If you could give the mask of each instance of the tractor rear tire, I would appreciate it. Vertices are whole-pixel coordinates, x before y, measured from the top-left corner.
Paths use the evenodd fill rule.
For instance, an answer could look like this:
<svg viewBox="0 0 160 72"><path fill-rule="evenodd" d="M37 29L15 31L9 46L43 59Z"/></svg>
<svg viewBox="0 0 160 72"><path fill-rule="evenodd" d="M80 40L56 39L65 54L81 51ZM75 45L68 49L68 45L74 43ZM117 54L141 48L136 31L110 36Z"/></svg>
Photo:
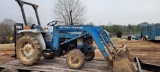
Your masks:
<svg viewBox="0 0 160 72"><path fill-rule="evenodd" d="M95 55L95 54L94 50L88 50L88 52L86 53L84 53L85 59L86 61L90 61L94 59Z"/></svg>
<svg viewBox="0 0 160 72"><path fill-rule="evenodd" d="M36 63L41 57L41 53L42 51L41 46L39 41L36 37L30 36L24 36L20 38L17 44L16 49L16 53L17 57L22 64L27 65L32 65Z"/></svg>
<svg viewBox="0 0 160 72"><path fill-rule="evenodd" d="M81 69L84 65L85 59L84 55L81 51L77 49L74 49L72 50L67 54L66 61L69 67L73 69Z"/></svg>

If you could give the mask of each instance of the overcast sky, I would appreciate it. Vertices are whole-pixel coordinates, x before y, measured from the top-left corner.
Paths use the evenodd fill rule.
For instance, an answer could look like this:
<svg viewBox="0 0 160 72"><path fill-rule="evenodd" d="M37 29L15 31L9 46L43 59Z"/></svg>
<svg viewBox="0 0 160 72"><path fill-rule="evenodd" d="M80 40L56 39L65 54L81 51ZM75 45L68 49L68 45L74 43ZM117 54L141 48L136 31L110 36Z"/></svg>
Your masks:
<svg viewBox="0 0 160 72"><path fill-rule="evenodd" d="M87 19L86 23L92 22L95 24L104 24L106 25L111 23L112 24L119 24L123 25L132 24L136 24L144 22L155 23L160 23L160 0L79 0L82 1L86 6L86 19ZM20 8L15 0L1 0L0 3L0 21L1 21L6 18L10 18L16 21L17 22L23 22L22 16L21 13ZM55 20L53 12L53 0L23 0L40 5L38 9L41 22L43 25L44 26L49 22ZM27 18L28 17L33 17L36 22L34 11L31 7L25 5L25 10Z"/></svg>

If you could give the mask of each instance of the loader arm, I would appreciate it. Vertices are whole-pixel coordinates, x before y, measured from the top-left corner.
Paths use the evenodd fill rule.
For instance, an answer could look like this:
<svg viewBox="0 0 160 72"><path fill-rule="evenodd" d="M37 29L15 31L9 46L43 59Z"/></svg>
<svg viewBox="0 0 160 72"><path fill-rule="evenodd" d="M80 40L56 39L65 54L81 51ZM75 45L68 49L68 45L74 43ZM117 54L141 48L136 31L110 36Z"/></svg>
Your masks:
<svg viewBox="0 0 160 72"><path fill-rule="evenodd" d="M72 31L76 32L80 32L81 31L86 32L91 35L94 40L96 43L100 51L104 57L107 61L109 64L110 62L109 55L112 55L113 54L111 50L109 50L109 44L112 42L108 40L110 40L108 36L107 38L107 35L103 29L95 27L96 26L88 25L81 25L77 26L69 25L71 26L66 26L62 25L64 26L59 25L58 27L57 25L55 29L58 29L59 32L74 32ZM106 51L107 49L109 52L108 54ZM55 39L57 39L56 37ZM54 47L56 47L55 45ZM82 35L83 37L83 34ZM58 43L58 40L57 41Z"/></svg>

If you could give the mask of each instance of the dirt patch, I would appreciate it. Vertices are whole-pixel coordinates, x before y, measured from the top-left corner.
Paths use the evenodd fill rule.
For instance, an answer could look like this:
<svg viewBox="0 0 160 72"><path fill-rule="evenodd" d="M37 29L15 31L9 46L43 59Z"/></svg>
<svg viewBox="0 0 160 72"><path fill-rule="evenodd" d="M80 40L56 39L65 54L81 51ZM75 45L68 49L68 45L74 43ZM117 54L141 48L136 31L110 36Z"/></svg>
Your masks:
<svg viewBox="0 0 160 72"><path fill-rule="evenodd" d="M13 55L14 54L14 50L0 50L0 56L7 55Z"/></svg>
<svg viewBox="0 0 160 72"><path fill-rule="evenodd" d="M128 46L127 47L130 53L133 57L139 57L142 61L155 64L159 64L160 66L160 56L159 58L160 54L160 43L159 42L147 41L138 40L128 41L124 41L120 40L122 41L113 41L116 47L117 48L122 47L120 46L124 44Z"/></svg>
<svg viewBox="0 0 160 72"><path fill-rule="evenodd" d="M14 44L0 44L0 50L13 50L14 48Z"/></svg>
<svg viewBox="0 0 160 72"><path fill-rule="evenodd" d="M95 52L95 58L93 59L96 59L105 60L102 54L99 50L100 49L96 49Z"/></svg>
<svg viewBox="0 0 160 72"><path fill-rule="evenodd" d="M13 55L7 55L9 54L1 56L0 57L0 64L3 63L5 63L11 60L16 59L11 57Z"/></svg>
<svg viewBox="0 0 160 72"><path fill-rule="evenodd" d="M14 50L10 49L12 50L0 50L0 64L3 63L7 62L14 59L15 58L11 58L12 55L14 55Z"/></svg>

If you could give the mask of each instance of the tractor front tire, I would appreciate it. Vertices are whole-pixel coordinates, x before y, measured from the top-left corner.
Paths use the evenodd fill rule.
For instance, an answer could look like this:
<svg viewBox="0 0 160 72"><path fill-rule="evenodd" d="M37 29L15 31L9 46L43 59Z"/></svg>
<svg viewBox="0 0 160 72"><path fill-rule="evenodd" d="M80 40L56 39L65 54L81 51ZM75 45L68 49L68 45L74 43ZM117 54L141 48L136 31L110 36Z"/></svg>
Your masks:
<svg viewBox="0 0 160 72"><path fill-rule="evenodd" d="M41 57L41 53L42 51L41 46L39 41L36 37L30 36L24 36L20 38L17 44L16 49L16 53L17 57L22 64L27 65L32 65L36 63Z"/></svg>
<svg viewBox="0 0 160 72"><path fill-rule="evenodd" d="M90 61L94 59L95 55L95 54L94 50L88 50L88 52L86 53L84 53L85 59L86 61Z"/></svg>
<svg viewBox="0 0 160 72"><path fill-rule="evenodd" d="M81 51L77 49L74 49L72 50L67 54L66 61L69 67L73 69L81 69L84 65L85 59L84 55Z"/></svg>

